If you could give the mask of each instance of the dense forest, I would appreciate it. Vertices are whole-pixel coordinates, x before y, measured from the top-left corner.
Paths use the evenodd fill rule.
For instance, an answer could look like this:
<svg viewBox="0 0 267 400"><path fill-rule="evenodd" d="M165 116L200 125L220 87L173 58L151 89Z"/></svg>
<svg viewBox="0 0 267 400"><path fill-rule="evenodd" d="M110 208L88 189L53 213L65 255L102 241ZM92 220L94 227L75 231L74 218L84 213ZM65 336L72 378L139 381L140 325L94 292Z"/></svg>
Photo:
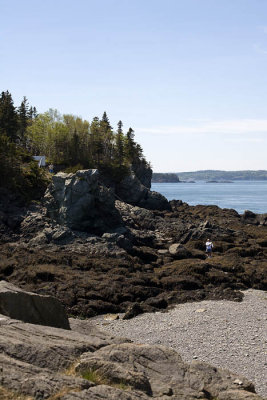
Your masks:
<svg viewBox="0 0 267 400"><path fill-rule="evenodd" d="M130 167L134 169L143 164L148 165L144 157L141 146L135 142L133 129L129 128L127 132L123 133L123 124L120 120L115 131L112 127L105 111L102 118L94 117L91 122L70 114L61 115L57 110L50 109L46 112L38 114L36 108L29 105L28 101L25 96L20 105L15 107L11 94L7 91L2 91L0 98L0 165L1 169L0 182L1 187L15 188L26 195L30 187L37 191L46 184L47 174L39 168L32 156L42 155L46 156L47 163L51 163L69 172L86 168L97 168L116 181L121 179L129 173Z"/></svg>

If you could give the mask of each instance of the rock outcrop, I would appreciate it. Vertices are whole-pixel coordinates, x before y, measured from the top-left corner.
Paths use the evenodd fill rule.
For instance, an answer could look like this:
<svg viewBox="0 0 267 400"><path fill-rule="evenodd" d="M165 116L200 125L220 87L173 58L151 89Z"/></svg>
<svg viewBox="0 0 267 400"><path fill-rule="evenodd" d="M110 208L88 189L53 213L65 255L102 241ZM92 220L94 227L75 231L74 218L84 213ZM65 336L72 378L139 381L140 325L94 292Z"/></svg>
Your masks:
<svg viewBox="0 0 267 400"><path fill-rule="evenodd" d="M84 170L78 171L74 174L59 173L52 178L52 183L45 194L44 203L47 209L48 216L60 224L65 225L75 230L86 231L104 232L120 225L120 217L114 206L115 202L115 198L112 190L100 184L99 179L99 175L97 170Z"/></svg>
<svg viewBox="0 0 267 400"><path fill-rule="evenodd" d="M0 314L8 316L11 318L35 324L44 325L66 329L70 329L68 319L65 311L61 303L55 298L51 296L40 295L24 291L10 283L4 281L0 281Z"/></svg>
<svg viewBox="0 0 267 400"><path fill-rule="evenodd" d="M115 198L117 197L127 203L139 205L145 208L163 210L170 209L170 206L166 198L158 193L150 191L148 187L144 186L133 172L113 188L108 188L103 182L99 175L98 170L84 170L78 171L74 174L59 173L53 176L52 181L44 196L44 205L47 210L47 215L54 221L61 225L66 226L73 230L100 233L112 231L123 224L115 205ZM148 177L146 175L141 178L150 186Z"/></svg>
<svg viewBox="0 0 267 400"><path fill-rule="evenodd" d="M148 186L145 186L133 171L131 174L124 178L120 183L116 185L116 193L120 199L127 203L141 207L153 210L170 210L170 205L166 198L158 192L150 191L150 183L146 182Z"/></svg>
<svg viewBox="0 0 267 400"><path fill-rule="evenodd" d="M0 345L1 349L0 362L0 397L4 399L23 398L30 400L56 399L61 400L93 399L150 400L192 400L197 399L204 400L215 398L221 400L262 400L256 393L253 384L246 379L224 370L217 369L207 364L195 361L190 364L184 362L178 353L163 346L155 346L130 343L126 340L112 337L91 326L90 321L71 319L70 323L72 330L67 330L25 323L0 315Z"/></svg>

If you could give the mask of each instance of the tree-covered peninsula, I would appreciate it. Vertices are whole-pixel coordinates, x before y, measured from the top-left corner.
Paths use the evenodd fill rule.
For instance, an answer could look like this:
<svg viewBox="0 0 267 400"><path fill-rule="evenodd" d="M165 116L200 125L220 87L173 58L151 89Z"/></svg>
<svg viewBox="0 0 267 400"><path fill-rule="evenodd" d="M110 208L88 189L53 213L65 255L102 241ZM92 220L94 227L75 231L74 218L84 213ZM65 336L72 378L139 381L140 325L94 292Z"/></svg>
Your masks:
<svg viewBox="0 0 267 400"><path fill-rule="evenodd" d="M130 168L137 171L141 166L148 167L148 162L144 159L142 148L134 139L134 132L131 127L124 133L122 120L118 122L116 129L112 128L106 112L103 113L102 118L94 117L91 122L71 114L62 115L56 110L50 109L46 112L38 114L35 106L30 106L25 96L20 105L15 107L10 91L3 91L0 96L0 165L1 169L0 186L20 192L23 196L33 198L46 187L49 176L46 171L39 168L32 156L45 155L47 163L52 163L56 170L64 170L68 172L74 172L79 169L95 168L115 181L119 181L130 173Z"/></svg>

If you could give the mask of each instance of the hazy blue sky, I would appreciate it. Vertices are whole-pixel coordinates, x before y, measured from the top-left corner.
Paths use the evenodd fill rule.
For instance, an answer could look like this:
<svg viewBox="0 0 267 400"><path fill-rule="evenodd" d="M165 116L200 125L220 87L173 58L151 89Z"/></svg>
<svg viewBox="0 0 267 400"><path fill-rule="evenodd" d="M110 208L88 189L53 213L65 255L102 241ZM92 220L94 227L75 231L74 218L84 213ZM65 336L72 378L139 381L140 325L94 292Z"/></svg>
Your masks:
<svg viewBox="0 0 267 400"><path fill-rule="evenodd" d="M17 106L25 95L40 113L55 107L62 113L73 113L90 120L96 115L101 117L105 109L114 127L121 118L126 131L131 125L135 131L136 139L142 146L147 159L151 162L155 172L186 171L201 169L267 169L266 145L267 141L267 0L64 0L0 0L0 90L9 90Z"/></svg>

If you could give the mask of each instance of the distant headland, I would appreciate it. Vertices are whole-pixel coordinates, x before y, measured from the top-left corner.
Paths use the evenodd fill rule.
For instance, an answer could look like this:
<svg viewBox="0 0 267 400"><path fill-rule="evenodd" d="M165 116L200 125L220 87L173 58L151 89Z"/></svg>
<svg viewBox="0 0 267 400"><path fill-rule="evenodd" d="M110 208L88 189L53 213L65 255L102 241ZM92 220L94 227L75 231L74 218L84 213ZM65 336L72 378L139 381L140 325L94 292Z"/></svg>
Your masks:
<svg viewBox="0 0 267 400"><path fill-rule="evenodd" d="M187 172L163 173L153 173L152 182L156 183L165 182L177 182L197 180L210 181L222 181L245 180L251 180L255 181L260 180L267 180L267 170L249 170L235 171L213 170L199 170L201 171Z"/></svg>

